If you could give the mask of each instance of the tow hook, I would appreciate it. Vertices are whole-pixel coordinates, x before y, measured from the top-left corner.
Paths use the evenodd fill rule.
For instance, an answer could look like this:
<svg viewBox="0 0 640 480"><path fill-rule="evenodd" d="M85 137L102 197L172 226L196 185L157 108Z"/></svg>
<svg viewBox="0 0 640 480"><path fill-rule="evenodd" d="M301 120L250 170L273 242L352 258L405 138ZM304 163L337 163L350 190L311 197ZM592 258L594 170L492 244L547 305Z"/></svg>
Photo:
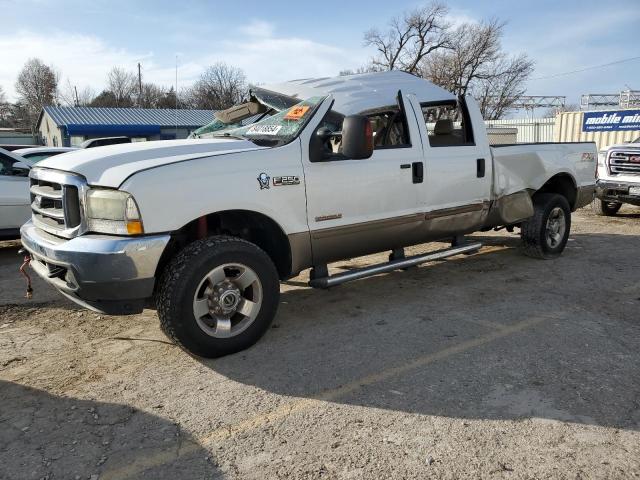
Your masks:
<svg viewBox="0 0 640 480"><path fill-rule="evenodd" d="M30 276L25 269L30 265L32 258L30 254L25 248L19 250L18 254L24 255L23 262L19 269L20 273L25 277L27 284L26 293L25 298L30 299L33 297L33 290Z"/></svg>

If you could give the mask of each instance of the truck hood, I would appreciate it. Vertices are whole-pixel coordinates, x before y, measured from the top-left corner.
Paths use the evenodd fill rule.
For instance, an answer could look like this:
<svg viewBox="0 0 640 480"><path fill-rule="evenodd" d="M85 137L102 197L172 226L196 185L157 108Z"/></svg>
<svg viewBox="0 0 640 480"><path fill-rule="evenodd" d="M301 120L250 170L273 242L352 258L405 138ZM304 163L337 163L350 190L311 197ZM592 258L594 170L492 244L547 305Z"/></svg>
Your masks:
<svg viewBox="0 0 640 480"><path fill-rule="evenodd" d="M602 150L607 151L611 149L623 149L640 150L640 143L624 143L620 144L617 144L611 145Z"/></svg>
<svg viewBox="0 0 640 480"><path fill-rule="evenodd" d="M37 167L50 168L74 173L84 176L90 185L118 188L126 179L137 172L173 163L204 157L215 157L228 154L260 149L266 147L260 147L247 140L219 138L202 140L197 139L162 141L138 142L79 150L50 157L38 163Z"/></svg>

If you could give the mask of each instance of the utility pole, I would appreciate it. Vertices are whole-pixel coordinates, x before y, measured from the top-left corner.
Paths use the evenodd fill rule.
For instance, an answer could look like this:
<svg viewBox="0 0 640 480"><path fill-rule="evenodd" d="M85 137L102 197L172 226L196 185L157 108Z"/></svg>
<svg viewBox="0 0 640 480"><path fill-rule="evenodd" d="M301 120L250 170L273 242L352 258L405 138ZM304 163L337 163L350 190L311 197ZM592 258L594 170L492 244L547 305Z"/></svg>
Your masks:
<svg viewBox="0 0 640 480"><path fill-rule="evenodd" d="M79 107L79 101L78 97L77 86L74 86L75 96L75 106L78 107Z"/></svg>
<svg viewBox="0 0 640 480"><path fill-rule="evenodd" d="M178 56L176 53L175 70L175 118L176 128L175 139L177 139L178 135Z"/></svg>
<svg viewBox="0 0 640 480"><path fill-rule="evenodd" d="M138 101L139 107L142 107L142 88L141 69L141 65L138 61L138 73L139 93L139 97Z"/></svg>

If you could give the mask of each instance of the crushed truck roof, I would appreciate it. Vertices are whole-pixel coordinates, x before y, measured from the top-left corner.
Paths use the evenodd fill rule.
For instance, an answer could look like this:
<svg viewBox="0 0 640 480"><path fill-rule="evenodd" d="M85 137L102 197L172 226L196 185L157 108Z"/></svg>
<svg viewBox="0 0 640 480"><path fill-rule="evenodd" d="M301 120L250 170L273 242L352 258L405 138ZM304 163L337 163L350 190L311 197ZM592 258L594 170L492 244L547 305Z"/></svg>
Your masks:
<svg viewBox="0 0 640 480"><path fill-rule="evenodd" d="M303 99L315 96L333 95L335 101L333 110L346 115L386 106L396 105L398 91L415 94L420 103L440 101L456 100L455 95L440 87L428 81L408 73L399 71L380 72L333 77L299 79L286 82L260 86L261 88Z"/></svg>

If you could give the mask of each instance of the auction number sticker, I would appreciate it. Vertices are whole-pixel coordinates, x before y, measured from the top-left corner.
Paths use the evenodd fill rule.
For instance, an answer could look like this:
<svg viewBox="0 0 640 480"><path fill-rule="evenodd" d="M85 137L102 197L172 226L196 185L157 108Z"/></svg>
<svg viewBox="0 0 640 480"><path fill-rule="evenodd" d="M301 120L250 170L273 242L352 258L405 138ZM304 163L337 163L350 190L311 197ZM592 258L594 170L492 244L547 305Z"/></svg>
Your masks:
<svg viewBox="0 0 640 480"><path fill-rule="evenodd" d="M282 125L253 125L250 129L246 131L246 134L251 135L277 135L282 128Z"/></svg>
<svg viewBox="0 0 640 480"><path fill-rule="evenodd" d="M307 113L310 108L307 104L302 106L296 106L292 107L284 117L284 119L289 120L298 120L302 118Z"/></svg>

